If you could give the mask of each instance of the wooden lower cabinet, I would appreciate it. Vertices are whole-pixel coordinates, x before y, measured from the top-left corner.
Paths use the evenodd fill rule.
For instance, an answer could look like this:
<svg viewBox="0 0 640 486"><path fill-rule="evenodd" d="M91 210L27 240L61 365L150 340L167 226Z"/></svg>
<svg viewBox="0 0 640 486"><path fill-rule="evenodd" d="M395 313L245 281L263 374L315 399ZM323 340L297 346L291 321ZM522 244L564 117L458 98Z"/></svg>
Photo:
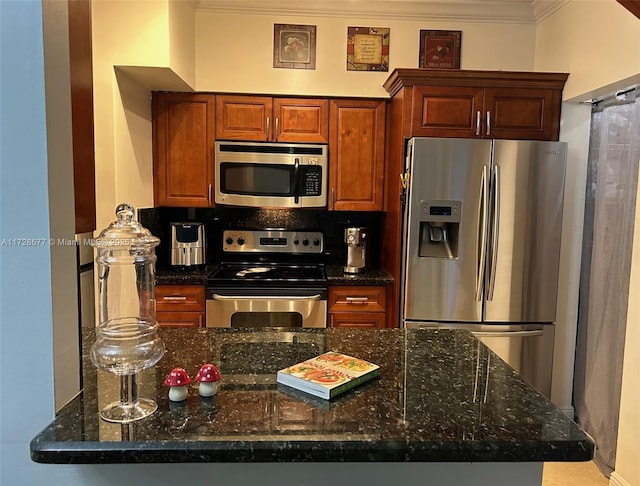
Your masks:
<svg viewBox="0 0 640 486"><path fill-rule="evenodd" d="M156 318L160 326L169 327L187 327L196 328L205 326L205 285L158 285L156 288Z"/></svg>
<svg viewBox="0 0 640 486"><path fill-rule="evenodd" d="M329 327L374 328L384 328L386 319L386 286L329 286L328 321Z"/></svg>

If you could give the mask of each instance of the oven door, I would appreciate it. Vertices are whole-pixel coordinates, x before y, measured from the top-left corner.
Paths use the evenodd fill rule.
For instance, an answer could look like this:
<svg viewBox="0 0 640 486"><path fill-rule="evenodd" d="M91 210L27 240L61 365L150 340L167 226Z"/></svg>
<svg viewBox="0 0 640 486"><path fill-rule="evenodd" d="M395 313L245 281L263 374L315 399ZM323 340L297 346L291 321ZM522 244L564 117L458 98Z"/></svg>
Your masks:
<svg viewBox="0 0 640 486"><path fill-rule="evenodd" d="M320 288L275 289L271 288L260 289L230 288L213 288L208 290L206 306L206 327L236 327L253 328L268 327L291 328L325 328L327 321L327 290Z"/></svg>

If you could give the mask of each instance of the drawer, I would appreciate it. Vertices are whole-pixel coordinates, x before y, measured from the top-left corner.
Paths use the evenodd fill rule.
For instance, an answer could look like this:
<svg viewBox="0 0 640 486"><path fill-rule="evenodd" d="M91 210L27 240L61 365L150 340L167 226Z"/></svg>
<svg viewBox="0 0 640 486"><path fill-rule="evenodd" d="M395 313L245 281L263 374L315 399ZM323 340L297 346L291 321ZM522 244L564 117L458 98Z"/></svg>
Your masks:
<svg viewBox="0 0 640 486"><path fill-rule="evenodd" d="M382 286L329 286L329 300L328 304L329 312L386 312L386 287Z"/></svg>
<svg viewBox="0 0 640 486"><path fill-rule="evenodd" d="M190 311L201 312L205 312L205 286L193 285L160 285L156 287L156 311L161 312L165 311L170 312L186 312Z"/></svg>
<svg viewBox="0 0 640 486"><path fill-rule="evenodd" d="M156 319L159 325L165 327L199 328L205 326L205 312L156 312Z"/></svg>
<svg viewBox="0 0 640 486"><path fill-rule="evenodd" d="M331 312L329 315L329 327L334 328L344 327L351 328L385 328L386 313L382 312L365 312L361 313L357 312Z"/></svg>

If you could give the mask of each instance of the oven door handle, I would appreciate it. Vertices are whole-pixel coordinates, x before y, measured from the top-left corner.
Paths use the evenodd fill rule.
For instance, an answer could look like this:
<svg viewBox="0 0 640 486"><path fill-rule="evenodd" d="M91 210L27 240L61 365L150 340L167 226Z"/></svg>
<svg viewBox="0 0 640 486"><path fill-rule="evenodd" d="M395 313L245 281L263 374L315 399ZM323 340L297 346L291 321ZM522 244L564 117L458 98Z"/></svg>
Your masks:
<svg viewBox="0 0 640 486"><path fill-rule="evenodd" d="M290 300L301 301L318 301L322 298L321 294L317 294L309 296L259 296L261 295L253 296L230 296L222 295L214 293L212 295L212 299L221 301L236 300L243 300L247 301L256 300L278 300L280 301L285 300L292 301Z"/></svg>

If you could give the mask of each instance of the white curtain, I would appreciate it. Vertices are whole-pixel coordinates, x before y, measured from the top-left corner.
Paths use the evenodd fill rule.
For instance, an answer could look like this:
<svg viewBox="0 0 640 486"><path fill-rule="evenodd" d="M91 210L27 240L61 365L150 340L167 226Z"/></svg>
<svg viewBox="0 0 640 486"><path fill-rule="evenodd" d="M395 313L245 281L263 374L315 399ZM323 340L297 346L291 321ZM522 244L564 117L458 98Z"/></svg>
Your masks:
<svg viewBox="0 0 640 486"><path fill-rule="evenodd" d="M623 356L629 288L631 253L633 237L638 167L640 156L640 101L633 102L634 90L626 95L627 99L621 102L610 96L593 109L586 197L585 217L574 388L574 405L578 422L596 441L596 463L607 476L615 469L615 461Z"/></svg>

